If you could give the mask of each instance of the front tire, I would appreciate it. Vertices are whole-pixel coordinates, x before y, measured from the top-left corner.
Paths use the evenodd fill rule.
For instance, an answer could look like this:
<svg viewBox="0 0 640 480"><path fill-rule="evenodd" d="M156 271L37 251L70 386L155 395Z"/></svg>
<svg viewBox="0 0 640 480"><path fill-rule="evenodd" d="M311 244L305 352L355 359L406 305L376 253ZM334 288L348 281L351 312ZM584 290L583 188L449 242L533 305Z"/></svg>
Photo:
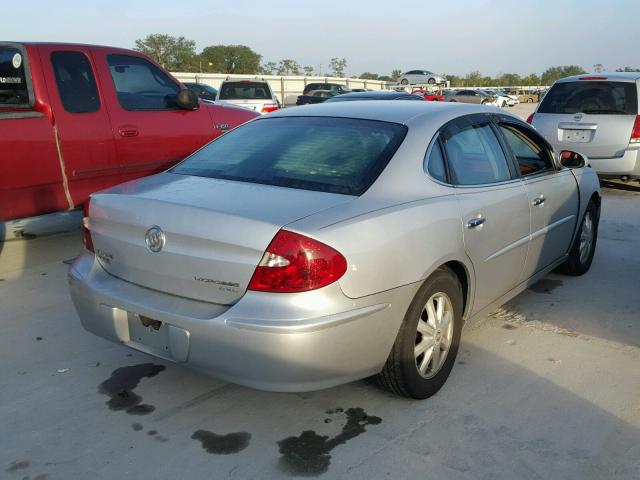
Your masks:
<svg viewBox="0 0 640 480"><path fill-rule="evenodd" d="M435 78L429 78L428 80L428 84L431 84L432 85L436 83L436 82Z"/></svg>
<svg viewBox="0 0 640 480"><path fill-rule="evenodd" d="M574 241L566 261L558 267L558 271L565 274L573 276L579 276L585 274L590 268L594 256L597 240L599 217L599 209L593 200L590 200L580 225L580 229Z"/></svg>
<svg viewBox="0 0 640 480"><path fill-rule="evenodd" d="M406 79L402 79L400 83L402 84L400 85L405 85L405 86L409 84L408 80Z"/></svg>
<svg viewBox="0 0 640 480"><path fill-rule="evenodd" d="M435 394L445 383L455 362L459 346L462 325L463 305L463 297L461 285L454 273L448 267L441 267L428 278L418 291L408 309L384 368L378 376L380 383L386 388L399 395L416 399L425 399Z"/></svg>

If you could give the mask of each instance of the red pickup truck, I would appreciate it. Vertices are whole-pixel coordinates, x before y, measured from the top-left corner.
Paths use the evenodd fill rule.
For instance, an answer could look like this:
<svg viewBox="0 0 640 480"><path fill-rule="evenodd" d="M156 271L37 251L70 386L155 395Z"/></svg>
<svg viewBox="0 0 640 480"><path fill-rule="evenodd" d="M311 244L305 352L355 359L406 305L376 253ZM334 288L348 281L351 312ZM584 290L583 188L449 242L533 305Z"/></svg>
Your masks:
<svg viewBox="0 0 640 480"><path fill-rule="evenodd" d="M226 131L259 115L246 109L198 102L197 98L159 65L138 52L110 47L68 44L0 42L0 222L49 212L73 209L82 204L90 193L128 180L162 171Z"/></svg>

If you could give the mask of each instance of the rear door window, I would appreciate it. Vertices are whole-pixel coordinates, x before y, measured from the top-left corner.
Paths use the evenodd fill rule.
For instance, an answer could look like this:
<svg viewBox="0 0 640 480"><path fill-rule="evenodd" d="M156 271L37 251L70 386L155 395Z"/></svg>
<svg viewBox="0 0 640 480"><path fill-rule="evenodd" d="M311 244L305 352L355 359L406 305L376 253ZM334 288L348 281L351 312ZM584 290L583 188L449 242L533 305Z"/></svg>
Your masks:
<svg viewBox="0 0 640 480"><path fill-rule="evenodd" d="M386 166L406 135L407 128L400 124L358 119L318 117L285 117L256 120L229 132L195 153L173 169L173 173L199 176L350 195L360 195L370 187Z"/></svg>
<svg viewBox="0 0 640 480"><path fill-rule="evenodd" d="M539 113L565 114L583 113L596 115L600 114L604 115L609 114L634 115L638 114L638 104L636 83L626 82L604 81L578 80L579 81L556 83L545 96L538 110Z"/></svg>
<svg viewBox="0 0 640 480"><path fill-rule="evenodd" d="M29 87L28 80L25 68L25 57L21 49L10 46L0 46L0 107L29 107L33 105L29 93Z"/></svg>
<svg viewBox="0 0 640 480"><path fill-rule="evenodd" d="M98 91L92 68L88 59L83 53L75 51L60 51L51 54L51 60L60 97L63 107L67 112L76 113L86 113L99 111L100 103Z"/></svg>
<svg viewBox="0 0 640 480"><path fill-rule="evenodd" d="M120 105L126 110L161 110L177 108L176 97L180 88L167 74L147 60L134 56L113 54L107 56L107 60Z"/></svg>
<svg viewBox="0 0 640 480"><path fill-rule="evenodd" d="M466 126L461 128L454 125L443 132L444 147L453 183L460 185L475 185L496 183L511 179L511 175L505 155L490 125L486 123Z"/></svg>
<svg viewBox="0 0 640 480"><path fill-rule="evenodd" d="M221 87L219 99L222 100L238 100L245 99L254 100L252 99L264 100L273 98L268 84L259 82L252 82L240 81L238 82L225 82Z"/></svg>

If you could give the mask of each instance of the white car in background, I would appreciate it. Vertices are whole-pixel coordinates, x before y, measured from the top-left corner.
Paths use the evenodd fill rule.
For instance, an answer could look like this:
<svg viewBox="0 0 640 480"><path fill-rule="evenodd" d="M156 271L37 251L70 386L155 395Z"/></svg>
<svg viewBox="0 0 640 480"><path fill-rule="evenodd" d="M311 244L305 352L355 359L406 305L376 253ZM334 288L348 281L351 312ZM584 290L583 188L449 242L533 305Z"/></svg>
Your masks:
<svg viewBox="0 0 640 480"><path fill-rule="evenodd" d="M231 104L250 109L259 113L265 114L279 109L280 105L278 100L266 80L257 78L251 79L231 79L227 78L221 84L216 97L216 101L223 103Z"/></svg>
<svg viewBox="0 0 640 480"><path fill-rule="evenodd" d="M512 99L503 92L499 90L484 90L488 95L495 96L496 98L494 105L498 107L503 108L507 106L513 106L514 104Z"/></svg>

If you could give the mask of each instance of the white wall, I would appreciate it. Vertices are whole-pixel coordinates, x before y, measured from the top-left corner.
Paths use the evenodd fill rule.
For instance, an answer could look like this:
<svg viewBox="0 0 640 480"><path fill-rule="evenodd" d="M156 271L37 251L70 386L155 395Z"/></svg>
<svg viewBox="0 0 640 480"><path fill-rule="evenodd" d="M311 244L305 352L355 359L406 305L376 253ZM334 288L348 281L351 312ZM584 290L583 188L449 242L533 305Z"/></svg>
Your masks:
<svg viewBox="0 0 640 480"><path fill-rule="evenodd" d="M290 105L295 104L298 95L301 95L304 88L308 83L325 82L345 84L351 88L366 88L374 90L380 90L385 89L385 82L373 80L354 79L350 78L302 76L250 75L233 74L231 75L223 74L171 72L177 79L183 82L194 82L206 84L219 89L220 83L228 77L234 79L241 79L262 78L268 82L272 90L279 98L283 105Z"/></svg>

